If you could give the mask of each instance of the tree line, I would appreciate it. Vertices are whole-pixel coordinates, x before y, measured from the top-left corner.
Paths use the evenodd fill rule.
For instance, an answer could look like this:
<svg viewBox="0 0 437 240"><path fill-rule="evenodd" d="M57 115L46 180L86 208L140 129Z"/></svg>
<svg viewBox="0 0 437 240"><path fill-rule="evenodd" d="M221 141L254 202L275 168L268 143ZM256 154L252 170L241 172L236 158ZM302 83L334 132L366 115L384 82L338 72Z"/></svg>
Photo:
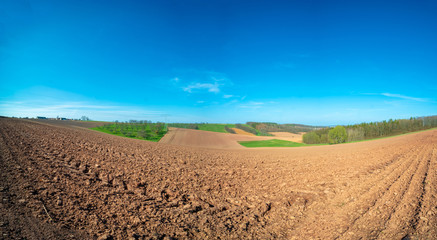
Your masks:
<svg viewBox="0 0 437 240"><path fill-rule="evenodd" d="M334 128L325 128L312 131L303 135L303 142L308 144L331 143L337 143L350 142L383 137L396 135L404 133L428 129L437 127L437 116L431 116L427 117L422 117L406 119L393 120L391 119L387 121L365 123L343 126L338 126Z"/></svg>

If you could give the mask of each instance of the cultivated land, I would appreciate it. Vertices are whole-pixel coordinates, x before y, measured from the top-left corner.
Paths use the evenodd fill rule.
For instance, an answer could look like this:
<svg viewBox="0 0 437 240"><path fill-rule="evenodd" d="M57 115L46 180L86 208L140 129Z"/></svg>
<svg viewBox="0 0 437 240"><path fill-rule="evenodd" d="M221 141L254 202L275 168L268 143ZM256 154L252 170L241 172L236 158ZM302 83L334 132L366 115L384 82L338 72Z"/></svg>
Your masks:
<svg viewBox="0 0 437 240"><path fill-rule="evenodd" d="M202 147L188 147L124 138L69 125L57 126L22 120L0 118L0 185L1 203L0 226L2 238L9 239L151 239L208 239L274 239L400 239L404 238L437 239L437 130L433 130L373 141L336 145L278 149L245 149L241 147L226 149L213 149Z"/></svg>
<svg viewBox="0 0 437 240"><path fill-rule="evenodd" d="M252 133L250 133L238 128L232 128L233 131L234 129L235 134L245 135L252 136L256 136Z"/></svg>
<svg viewBox="0 0 437 240"><path fill-rule="evenodd" d="M204 148L227 149L240 149L245 148L239 144L238 145L238 141L250 141L267 140L272 138L270 137L261 137L238 134L223 133L206 131L189 129L177 128L169 128L168 132L160 141L160 143L165 143L165 144L181 146L200 147Z"/></svg>
<svg viewBox="0 0 437 240"><path fill-rule="evenodd" d="M268 133L272 135L276 138L275 139L285 140L300 143L302 143L302 137L304 133L298 133L298 134L287 132L270 132Z"/></svg>

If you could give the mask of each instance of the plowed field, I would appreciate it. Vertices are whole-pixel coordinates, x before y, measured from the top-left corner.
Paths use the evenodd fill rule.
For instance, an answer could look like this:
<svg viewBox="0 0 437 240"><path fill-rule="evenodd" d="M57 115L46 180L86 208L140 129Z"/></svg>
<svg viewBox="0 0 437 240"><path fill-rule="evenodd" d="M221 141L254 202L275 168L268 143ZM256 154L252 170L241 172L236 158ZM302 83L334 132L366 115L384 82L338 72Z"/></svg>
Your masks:
<svg viewBox="0 0 437 240"><path fill-rule="evenodd" d="M212 149L171 145L118 137L85 129L65 126L54 126L28 121L0 118L0 192L1 196L0 215L1 238L10 239L239 239L437 239L437 130L366 142L339 145L282 149Z"/></svg>
<svg viewBox="0 0 437 240"><path fill-rule="evenodd" d="M215 132L196 130L191 129L175 128L169 128L169 132L160 140L160 144L161 143L180 146L199 147L205 148L226 149L243 149L244 147L239 144L238 141L254 141L272 139L272 137L261 137L252 135L252 136L240 134L221 133Z"/></svg>

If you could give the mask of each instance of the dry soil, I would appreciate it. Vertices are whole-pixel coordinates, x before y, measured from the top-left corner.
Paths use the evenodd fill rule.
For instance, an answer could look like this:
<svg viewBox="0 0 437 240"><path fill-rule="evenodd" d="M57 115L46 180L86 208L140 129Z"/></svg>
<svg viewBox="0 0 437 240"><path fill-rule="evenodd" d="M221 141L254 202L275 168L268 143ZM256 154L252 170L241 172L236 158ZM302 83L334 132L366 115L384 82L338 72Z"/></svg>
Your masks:
<svg viewBox="0 0 437 240"><path fill-rule="evenodd" d="M0 238L9 239L260 239L437 239L437 130L372 141L339 145L282 149L245 149L238 147L226 149L212 149L205 147L188 147L123 138L69 125L58 126L23 120L0 118L0 125L0 212Z"/></svg>

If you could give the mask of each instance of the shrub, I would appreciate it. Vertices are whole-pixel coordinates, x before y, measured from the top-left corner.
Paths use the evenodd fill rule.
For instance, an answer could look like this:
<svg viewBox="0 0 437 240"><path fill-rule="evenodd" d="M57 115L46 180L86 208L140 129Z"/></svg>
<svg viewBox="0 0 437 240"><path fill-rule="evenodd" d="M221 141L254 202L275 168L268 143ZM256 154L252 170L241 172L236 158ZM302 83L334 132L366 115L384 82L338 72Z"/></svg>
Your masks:
<svg viewBox="0 0 437 240"><path fill-rule="evenodd" d="M347 138L347 136L346 129L342 126L336 126L335 128L330 130L328 133L329 142L335 144L342 143L346 142Z"/></svg>
<svg viewBox="0 0 437 240"><path fill-rule="evenodd" d="M321 134L320 141L320 143L329 143L328 136L328 134Z"/></svg>
<svg viewBox="0 0 437 240"><path fill-rule="evenodd" d="M303 142L307 144L316 144L320 143L320 137L314 132L310 132L303 135Z"/></svg>
<svg viewBox="0 0 437 240"><path fill-rule="evenodd" d="M147 131L141 130L137 132L137 137L142 138L144 138L145 140L146 136L146 132Z"/></svg>

